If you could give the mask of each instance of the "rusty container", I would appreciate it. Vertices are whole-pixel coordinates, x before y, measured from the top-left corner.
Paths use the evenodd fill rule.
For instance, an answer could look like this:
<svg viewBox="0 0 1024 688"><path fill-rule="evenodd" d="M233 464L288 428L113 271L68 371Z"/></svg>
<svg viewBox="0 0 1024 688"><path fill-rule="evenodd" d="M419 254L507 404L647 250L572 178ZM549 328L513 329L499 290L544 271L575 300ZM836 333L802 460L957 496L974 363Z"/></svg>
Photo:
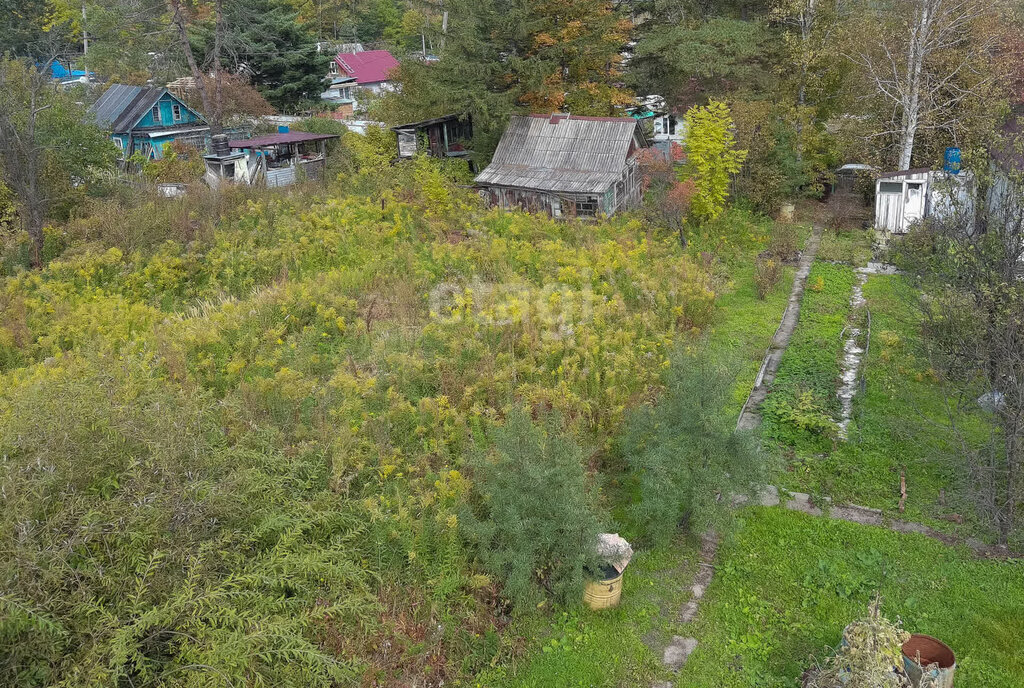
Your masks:
<svg viewBox="0 0 1024 688"><path fill-rule="evenodd" d="M954 653L946 644L931 636L920 634L913 634L902 646L904 669L912 684L916 688L920 686L925 675L929 676L933 682L927 685L937 688L953 688L954 677L956 662Z"/></svg>

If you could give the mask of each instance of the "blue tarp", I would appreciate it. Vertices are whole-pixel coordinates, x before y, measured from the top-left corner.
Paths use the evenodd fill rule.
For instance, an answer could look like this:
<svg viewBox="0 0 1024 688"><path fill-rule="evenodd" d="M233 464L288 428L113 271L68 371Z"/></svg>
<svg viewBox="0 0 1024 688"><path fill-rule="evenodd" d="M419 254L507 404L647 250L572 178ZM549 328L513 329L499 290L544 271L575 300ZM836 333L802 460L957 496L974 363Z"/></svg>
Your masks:
<svg viewBox="0 0 1024 688"><path fill-rule="evenodd" d="M83 77L87 74L84 70L74 70L72 64L70 69L57 61L51 62L51 75L53 79L62 80L75 79Z"/></svg>

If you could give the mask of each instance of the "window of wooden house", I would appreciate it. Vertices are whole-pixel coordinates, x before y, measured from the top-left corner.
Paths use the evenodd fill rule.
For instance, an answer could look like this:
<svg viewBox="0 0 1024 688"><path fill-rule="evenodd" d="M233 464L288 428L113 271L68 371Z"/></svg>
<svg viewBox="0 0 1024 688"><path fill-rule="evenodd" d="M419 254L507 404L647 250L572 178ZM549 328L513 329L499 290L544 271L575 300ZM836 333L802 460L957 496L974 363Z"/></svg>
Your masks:
<svg viewBox="0 0 1024 688"><path fill-rule="evenodd" d="M152 108L152 116L154 123L160 123L161 120L160 115L160 109L158 104Z"/></svg>
<svg viewBox="0 0 1024 688"><path fill-rule="evenodd" d="M598 209L598 202L596 197L585 197L587 198L578 200L576 204L576 215L583 217L595 217Z"/></svg>
<svg viewBox="0 0 1024 688"><path fill-rule="evenodd" d="M903 184L900 182L880 182L879 187L879 193L887 194L888 193L903 194Z"/></svg>
<svg viewBox="0 0 1024 688"><path fill-rule="evenodd" d="M173 117L174 121L181 121L182 117L180 105L176 104L172 104L172 109Z"/></svg>

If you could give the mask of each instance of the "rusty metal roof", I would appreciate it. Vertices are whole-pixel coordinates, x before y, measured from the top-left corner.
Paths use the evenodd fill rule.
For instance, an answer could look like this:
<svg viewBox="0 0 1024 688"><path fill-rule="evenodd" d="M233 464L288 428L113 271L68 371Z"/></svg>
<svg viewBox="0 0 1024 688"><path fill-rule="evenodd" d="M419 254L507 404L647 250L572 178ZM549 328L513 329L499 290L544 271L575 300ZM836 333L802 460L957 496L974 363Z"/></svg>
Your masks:
<svg viewBox="0 0 1024 688"><path fill-rule="evenodd" d="M241 139L228 141L231 149L251 149L267 147L275 145L332 139L340 138L334 134L320 134L295 131L297 132L286 132L257 137L250 139Z"/></svg>
<svg viewBox="0 0 1024 688"><path fill-rule="evenodd" d="M491 163L475 180L478 185L515 187L566 193L603 193L619 179L632 151L648 145L638 122L631 118L595 117L578 117L559 113L552 115L513 116L497 148Z"/></svg>

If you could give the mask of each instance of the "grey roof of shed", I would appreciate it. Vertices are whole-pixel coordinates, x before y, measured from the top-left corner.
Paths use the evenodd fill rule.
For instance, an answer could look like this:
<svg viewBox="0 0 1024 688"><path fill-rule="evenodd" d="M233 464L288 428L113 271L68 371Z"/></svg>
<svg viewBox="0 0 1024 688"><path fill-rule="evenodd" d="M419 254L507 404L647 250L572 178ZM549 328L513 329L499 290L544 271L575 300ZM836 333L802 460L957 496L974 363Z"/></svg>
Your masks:
<svg viewBox="0 0 1024 688"><path fill-rule="evenodd" d="M89 108L100 127L108 128L114 133L127 132L157 103L168 89L161 87L145 87L114 84Z"/></svg>
<svg viewBox="0 0 1024 688"><path fill-rule="evenodd" d="M513 116L496 150L491 163L474 181L480 186L505 186L566 193L603 193L621 178L623 169L629 159L631 144L643 148L647 143L639 123L631 118L593 117L576 117L557 114L547 115Z"/></svg>

